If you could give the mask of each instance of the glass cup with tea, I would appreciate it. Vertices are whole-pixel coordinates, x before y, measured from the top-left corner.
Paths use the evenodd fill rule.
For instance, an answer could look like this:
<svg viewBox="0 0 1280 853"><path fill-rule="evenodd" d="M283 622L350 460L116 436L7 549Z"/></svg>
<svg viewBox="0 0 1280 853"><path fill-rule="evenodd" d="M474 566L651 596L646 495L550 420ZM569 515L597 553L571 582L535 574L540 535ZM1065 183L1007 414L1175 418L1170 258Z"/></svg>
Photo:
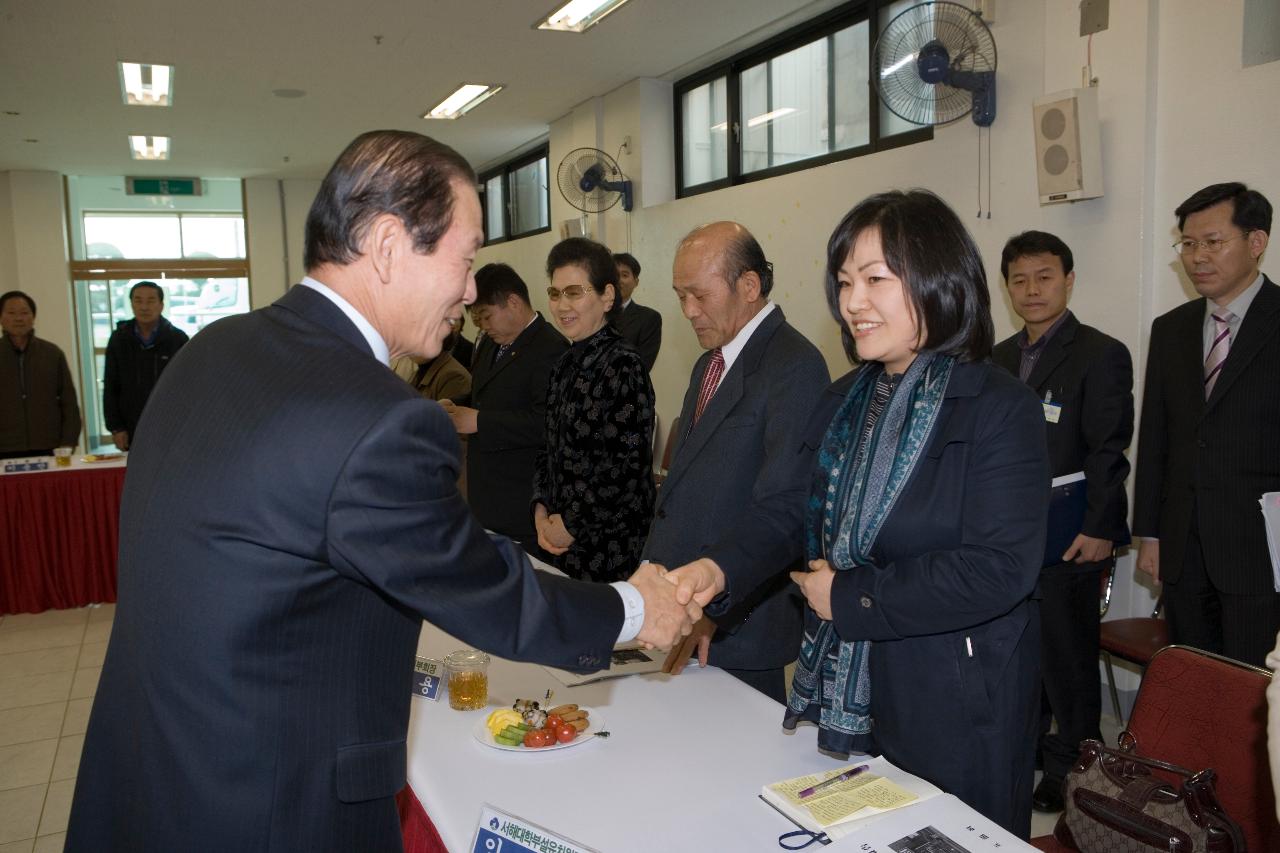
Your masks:
<svg viewBox="0 0 1280 853"><path fill-rule="evenodd" d="M447 674L450 707L456 710L480 710L488 705L488 691L487 668L490 661L490 656L481 651L473 649L464 649L452 653L445 658Z"/></svg>

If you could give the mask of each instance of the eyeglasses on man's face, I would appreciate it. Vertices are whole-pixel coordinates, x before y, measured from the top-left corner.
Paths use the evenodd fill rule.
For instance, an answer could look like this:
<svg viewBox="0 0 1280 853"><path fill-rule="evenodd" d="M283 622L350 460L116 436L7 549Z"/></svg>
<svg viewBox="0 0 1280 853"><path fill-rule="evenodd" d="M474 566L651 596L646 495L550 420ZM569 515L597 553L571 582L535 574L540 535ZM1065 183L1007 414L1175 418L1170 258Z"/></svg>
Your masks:
<svg viewBox="0 0 1280 853"><path fill-rule="evenodd" d="M1241 234L1227 238L1211 238L1201 241L1185 238L1173 244L1173 248L1178 254L1185 255L1194 253L1198 247L1203 248L1208 254L1215 254L1221 251L1225 244L1240 238L1247 237L1252 231L1245 231Z"/></svg>
<svg viewBox="0 0 1280 853"><path fill-rule="evenodd" d="M568 301L575 302L579 300L585 296L588 290L587 286L579 285L569 285L562 289L548 286L547 293L549 301L553 303L558 302L562 296Z"/></svg>

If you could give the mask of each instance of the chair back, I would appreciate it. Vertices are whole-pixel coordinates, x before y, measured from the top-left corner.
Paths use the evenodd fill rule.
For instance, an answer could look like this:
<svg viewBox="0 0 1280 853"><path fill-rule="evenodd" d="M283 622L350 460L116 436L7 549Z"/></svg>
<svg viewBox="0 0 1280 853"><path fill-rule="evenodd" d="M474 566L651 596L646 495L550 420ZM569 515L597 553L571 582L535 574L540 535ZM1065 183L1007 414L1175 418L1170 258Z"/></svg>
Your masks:
<svg viewBox="0 0 1280 853"><path fill-rule="evenodd" d="M681 422L681 418L676 415L671 424L664 444L659 473L660 477L664 477L669 470Z"/></svg>
<svg viewBox="0 0 1280 853"><path fill-rule="evenodd" d="M1217 797L1228 815L1242 827L1249 851L1280 851L1280 835L1268 758L1266 725L1267 715L1266 689L1272 677L1269 671L1188 647L1174 645L1159 650L1148 663L1126 731L1136 739L1138 753L1196 771L1211 767L1217 775Z"/></svg>
<svg viewBox="0 0 1280 853"><path fill-rule="evenodd" d="M1113 557L1102 571L1100 577L1100 617L1105 617L1108 611L1112 596L1115 572L1115 561Z"/></svg>

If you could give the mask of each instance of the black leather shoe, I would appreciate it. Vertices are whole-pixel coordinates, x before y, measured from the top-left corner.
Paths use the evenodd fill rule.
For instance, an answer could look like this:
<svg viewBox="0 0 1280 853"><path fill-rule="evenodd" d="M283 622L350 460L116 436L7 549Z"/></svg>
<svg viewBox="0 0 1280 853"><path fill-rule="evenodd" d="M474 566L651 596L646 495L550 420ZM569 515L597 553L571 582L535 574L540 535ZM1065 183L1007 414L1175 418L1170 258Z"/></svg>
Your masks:
<svg viewBox="0 0 1280 853"><path fill-rule="evenodd" d="M1063 785L1062 780L1053 780L1045 776L1033 792L1032 806L1035 811L1045 813L1056 813L1064 810L1064 802L1062 793Z"/></svg>

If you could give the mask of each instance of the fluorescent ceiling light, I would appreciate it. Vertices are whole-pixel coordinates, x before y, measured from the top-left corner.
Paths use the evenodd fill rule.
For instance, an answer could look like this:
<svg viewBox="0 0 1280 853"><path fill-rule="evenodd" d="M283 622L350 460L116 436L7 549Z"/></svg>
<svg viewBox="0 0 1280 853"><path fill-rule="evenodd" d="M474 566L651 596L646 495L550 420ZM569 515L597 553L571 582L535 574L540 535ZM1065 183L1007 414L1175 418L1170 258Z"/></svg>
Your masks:
<svg viewBox="0 0 1280 853"><path fill-rule="evenodd" d="M721 122L714 125L710 126L710 131L721 132L727 132L727 122Z"/></svg>
<svg viewBox="0 0 1280 853"><path fill-rule="evenodd" d="M127 62L118 62L123 101L127 105L156 106L172 106L173 70L172 66Z"/></svg>
<svg viewBox="0 0 1280 853"><path fill-rule="evenodd" d="M457 119L505 88L501 85L471 84L461 84L455 92L422 116L425 119Z"/></svg>
<svg viewBox="0 0 1280 853"><path fill-rule="evenodd" d="M130 135L129 140L131 157L136 160L168 160L170 153L170 138L162 136Z"/></svg>
<svg viewBox="0 0 1280 853"><path fill-rule="evenodd" d="M783 107L754 117L748 120L747 124L750 129L758 126L797 112L796 108L787 107Z"/></svg>
<svg viewBox="0 0 1280 853"><path fill-rule="evenodd" d="M581 33L599 22L609 14L624 4L628 0L571 0L535 24L535 28Z"/></svg>

